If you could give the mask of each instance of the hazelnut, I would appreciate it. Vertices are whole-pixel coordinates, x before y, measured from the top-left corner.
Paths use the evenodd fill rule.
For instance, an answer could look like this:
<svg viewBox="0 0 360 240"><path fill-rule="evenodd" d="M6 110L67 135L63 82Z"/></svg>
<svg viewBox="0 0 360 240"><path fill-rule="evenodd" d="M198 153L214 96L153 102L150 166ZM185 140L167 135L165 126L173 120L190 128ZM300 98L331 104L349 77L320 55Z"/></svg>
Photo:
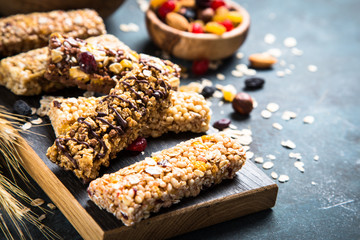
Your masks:
<svg viewBox="0 0 360 240"><path fill-rule="evenodd" d="M203 21L203 22L207 22L211 21L215 14L214 10L211 8L206 8L206 9L199 11L198 16L199 14L199 19Z"/></svg>
<svg viewBox="0 0 360 240"><path fill-rule="evenodd" d="M247 115L252 111L253 107L253 101L250 95L246 93L242 92L237 94L236 95L232 102L233 109L237 112L244 115Z"/></svg>

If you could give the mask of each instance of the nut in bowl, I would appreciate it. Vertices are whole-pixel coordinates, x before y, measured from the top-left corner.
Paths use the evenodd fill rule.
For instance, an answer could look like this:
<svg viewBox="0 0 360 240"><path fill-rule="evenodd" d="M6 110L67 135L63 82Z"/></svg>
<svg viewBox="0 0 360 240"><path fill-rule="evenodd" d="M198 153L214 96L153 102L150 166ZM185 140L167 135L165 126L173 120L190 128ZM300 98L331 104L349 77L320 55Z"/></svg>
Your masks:
<svg viewBox="0 0 360 240"><path fill-rule="evenodd" d="M181 2L188 2L183 0L181 1L171 1L176 4L179 3L180 7L176 5L174 10L169 9L169 12L164 14L161 6L156 10L152 5L146 13L146 22L148 33L155 44L160 48L168 52L174 56L182 59L191 60L203 59L214 60L222 59L231 56L242 45L246 38L250 25L250 16L246 10L234 2L226 2L229 12L234 13L238 13L241 17L241 21L234 26L230 26L228 19L222 19L222 23L218 21L217 13L225 8L225 6L215 7L215 14L210 21L206 24L198 20L188 23L190 29L194 31L185 31L186 21L177 15L174 16L174 12L181 11ZM202 11L206 14L201 14L198 9L197 15L207 17L212 14L204 11L210 9L210 5ZM172 27L177 16L181 24L181 28ZM199 22L205 26L199 29L198 25ZM171 12L170 19L166 16ZM185 13L183 17L187 17L187 13ZM208 1L209 3L218 1ZM186 10L190 7L184 7Z"/></svg>

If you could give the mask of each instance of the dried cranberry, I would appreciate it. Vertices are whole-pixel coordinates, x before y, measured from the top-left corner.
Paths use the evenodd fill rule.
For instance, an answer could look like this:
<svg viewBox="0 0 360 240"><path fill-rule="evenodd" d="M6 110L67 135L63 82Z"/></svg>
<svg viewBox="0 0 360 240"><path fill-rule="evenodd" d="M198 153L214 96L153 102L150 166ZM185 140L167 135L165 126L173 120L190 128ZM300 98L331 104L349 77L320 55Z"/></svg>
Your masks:
<svg viewBox="0 0 360 240"><path fill-rule="evenodd" d="M81 52L78 56L78 60L80 67L80 69L84 72L89 74L94 73L97 69L97 64L94 56L89 52Z"/></svg>
<svg viewBox="0 0 360 240"><path fill-rule="evenodd" d="M213 124L213 127L219 130L222 130L228 127L229 127L230 123L231 125L231 120L229 119L223 118L225 119L221 119Z"/></svg>
<svg viewBox="0 0 360 240"><path fill-rule="evenodd" d="M147 146L147 142L145 138L141 137L138 138L132 143L127 147L127 150L131 151L135 151L140 152L145 150Z"/></svg>
<svg viewBox="0 0 360 240"><path fill-rule="evenodd" d="M265 82L265 80L261 78L256 77L253 77L246 79L245 82L246 89L249 89L253 90L257 89L262 88Z"/></svg>
<svg viewBox="0 0 360 240"><path fill-rule="evenodd" d="M206 73L209 67L209 60L196 60L198 61L194 61L192 67L192 72L197 75L202 75Z"/></svg>
<svg viewBox="0 0 360 240"><path fill-rule="evenodd" d="M221 23L226 29L226 31L231 31L234 27L231 21L227 19L222 22Z"/></svg>
<svg viewBox="0 0 360 240"><path fill-rule="evenodd" d="M193 33L204 33L202 25L198 23L194 23L192 26L191 31Z"/></svg>
<svg viewBox="0 0 360 240"><path fill-rule="evenodd" d="M206 98L211 97L212 97L216 89L214 88L216 87L209 86L205 86L202 90L201 94Z"/></svg>
<svg viewBox="0 0 360 240"><path fill-rule="evenodd" d="M211 7L214 11L215 10L220 7L223 6L225 6L226 5L224 1L222 0L213 0L211 3Z"/></svg>
<svg viewBox="0 0 360 240"><path fill-rule="evenodd" d="M166 15L171 12L174 11L174 10L176 6L174 1L169 0L169 1L166 2L161 5L158 10L158 13L161 18L165 19Z"/></svg>

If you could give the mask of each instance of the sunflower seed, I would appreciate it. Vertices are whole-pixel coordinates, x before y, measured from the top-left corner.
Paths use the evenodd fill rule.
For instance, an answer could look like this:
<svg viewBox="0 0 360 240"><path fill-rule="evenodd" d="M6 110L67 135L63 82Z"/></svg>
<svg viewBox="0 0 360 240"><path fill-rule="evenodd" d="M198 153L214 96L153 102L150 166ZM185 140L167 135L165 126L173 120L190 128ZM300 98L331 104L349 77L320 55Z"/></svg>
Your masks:
<svg viewBox="0 0 360 240"><path fill-rule="evenodd" d="M275 103L269 103L266 108L267 110L273 113L279 110L279 105Z"/></svg>
<svg viewBox="0 0 360 240"><path fill-rule="evenodd" d="M263 157L256 157L254 161L257 163L261 163L260 164L264 162Z"/></svg>
<svg viewBox="0 0 360 240"><path fill-rule="evenodd" d="M312 116L306 116L305 118L304 116L303 122L307 124L312 124L314 122L315 118Z"/></svg>
<svg viewBox="0 0 360 240"><path fill-rule="evenodd" d="M272 172L271 175L271 176L273 179L277 179L278 178L278 174L276 172Z"/></svg>
<svg viewBox="0 0 360 240"><path fill-rule="evenodd" d="M285 140L287 141L281 141L281 145L286 148L292 149L296 148L296 144L290 140Z"/></svg>
<svg viewBox="0 0 360 240"><path fill-rule="evenodd" d="M274 165L274 163L269 161L267 162L265 162L262 166L263 168L267 170L272 168Z"/></svg>
<svg viewBox="0 0 360 240"><path fill-rule="evenodd" d="M282 125L281 125L278 123L273 123L272 125L275 129L280 130L282 130L283 129Z"/></svg>
<svg viewBox="0 0 360 240"><path fill-rule="evenodd" d="M261 113L261 116L266 119L269 119L272 115L272 113L271 112L267 110L263 110Z"/></svg>
<svg viewBox="0 0 360 240"><path fill-rule="evenodd" d="M289 176L285 175L280 175L278 179L279 182L283 183L289 181Z"/></svg>

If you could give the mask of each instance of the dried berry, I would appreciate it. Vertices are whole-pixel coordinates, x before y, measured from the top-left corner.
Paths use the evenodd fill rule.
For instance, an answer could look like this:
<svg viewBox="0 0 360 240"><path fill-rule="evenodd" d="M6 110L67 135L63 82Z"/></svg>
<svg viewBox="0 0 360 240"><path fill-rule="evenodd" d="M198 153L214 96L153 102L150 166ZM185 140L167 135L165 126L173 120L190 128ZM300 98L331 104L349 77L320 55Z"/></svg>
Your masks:
<svg viewBox="0 0 360 240"><path fill-rule="evenodd" d="M205 22L207 22L211 21L214 16L215 13L213 9L211 8L207 8L201 11L199 11L199 19Z"/></svg>
<svg viewBox="0 0 360 240"><path fill-rule="evenodd" d="M81 52L78 56L78 60L80 67L80 69L84 72L89 74L94 73L97 69L97 64L95 58L91 53L86 51L87 52Z"/></svg>
<svg viewBox="0 0 360 240"><path fill-rule="evenodd" d="M249 89L253 90L257 89L262 88L265 82L265 80L261 78L256 77L253 77L246 79L245 82L246 89Z"/></svg>
<svg viewBox="0 0 360 240"><path fill-rule="evenodd" d="M224 1L222 0L213 0L211 3L211 7L214 11L215 10L220 7L223 6L225 6L226 5Z"/></svg>
<svg viewBox="0 0 360 240"><path fill-rule="evenodd" d="M216 89L214 88L216 87L210 86L205 86L202 90L201 94L206 98L212 97Z"/></svg>
<svg viewBox="0 0 360 240"><path fill-rule="evenodd" d="M231 125L231 120L229 119L223 118L225 119L221 119L213 124L213 127L221 131L222 130L228 127L229 127L230 123Z"/></svg>
<svg viewBox="0 0 360 240"><path fill-rule="evenodd" d="M17 100L17 102L16 100L13 106L14 110L17 114L18 114L26 116L30 116L32 112L31 108L25 101L21 100Z"/></svg>
<svg viewBox="0 0 360 240"><path fill-rule="evenodd" d="M227 19L222 22L221 23L226 29L227 32L232 30L234 27L231 21Z"/></svg>
<svg viewBox="0 0 360 240"><path fill-rule="evenodd" d="M140 137L138 138L132 143L127 147L127 150L131 151L135 151L140 152L145 150L147 146L147 140L145 139L146 138Z"/></svg>
<svg viewBox="0 0 360 240"><path fill-rule="evenodd" d="M198 61L194 61L192 67L192 72L197 75L202 75L206 73L209 67L209 60L196 60Z"/></svg>
<svg viewBox="0 0 360 240"><path fill-rule="evenodd" d="M168 1L164 3L163 3L158 10L158 13L160 17L164 19L168 13L173 12L176 6L176 5L174 1Z"/></svg>
<svg viewBox="0 0 360 240"><path fill-rule="evenodd" d="M193 23L191 28L191 32L194 33L204 33L202 25L199 23Z"/></svg>
<svg viewBox="0 0 360 240"><path fill-rule="evenodd" d="M249 94L243 92L236 94L236 95L232 102L232 106L235 111L239 113L244 115L248 115L253 109L253 102L251 97Z"/></svg>

